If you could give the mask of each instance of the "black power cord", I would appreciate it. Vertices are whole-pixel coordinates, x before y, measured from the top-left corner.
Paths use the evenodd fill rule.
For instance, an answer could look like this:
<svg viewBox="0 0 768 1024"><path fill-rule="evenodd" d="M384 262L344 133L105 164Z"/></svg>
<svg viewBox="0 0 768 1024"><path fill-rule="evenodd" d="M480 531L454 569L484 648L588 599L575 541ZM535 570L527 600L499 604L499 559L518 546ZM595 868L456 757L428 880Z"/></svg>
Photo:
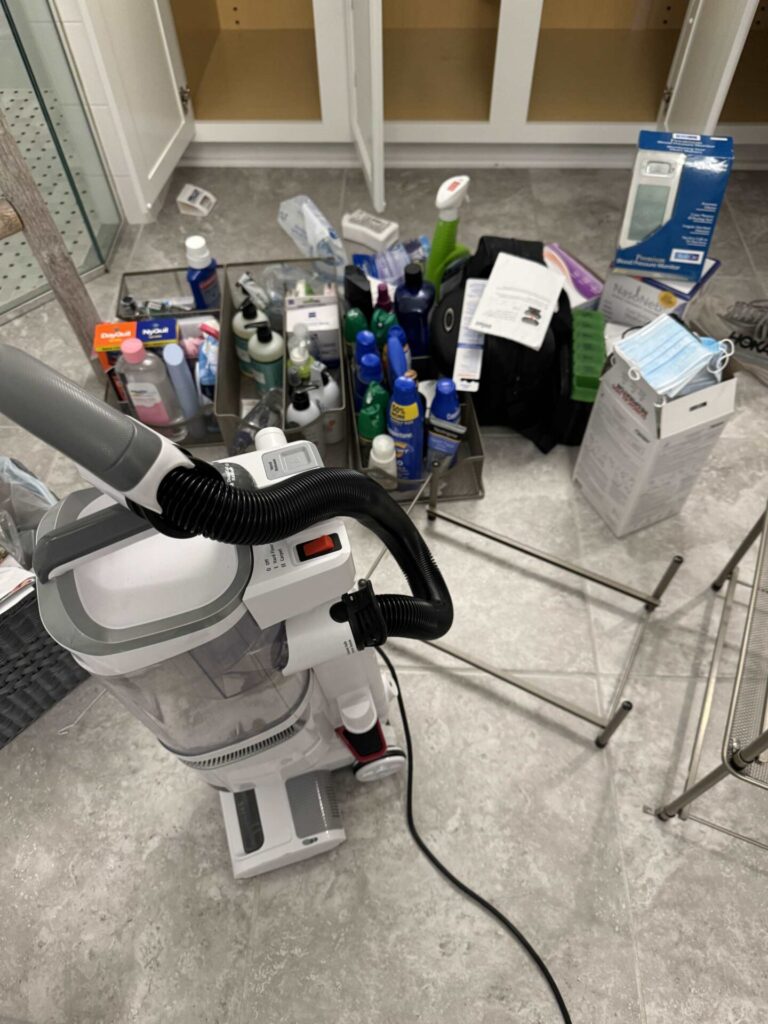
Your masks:
<svg viewBox="0 0 768 1024"><path fill-rule="evenodd" d="M495 906L455 876L438 858L425 842L418 830L413 817L413 787L414 769L412 740L406 711L397 673L390 659L381 647L376 647L377 651L387 667L396 689L398 706L402 722L407 757L406 780L406 819L408 829L416 845L437 871L462 893L495 918L527 952L545 979L556 1002L564 1024L573 1024L568 1009L557 985L545 962L520 930Z"/></svg>

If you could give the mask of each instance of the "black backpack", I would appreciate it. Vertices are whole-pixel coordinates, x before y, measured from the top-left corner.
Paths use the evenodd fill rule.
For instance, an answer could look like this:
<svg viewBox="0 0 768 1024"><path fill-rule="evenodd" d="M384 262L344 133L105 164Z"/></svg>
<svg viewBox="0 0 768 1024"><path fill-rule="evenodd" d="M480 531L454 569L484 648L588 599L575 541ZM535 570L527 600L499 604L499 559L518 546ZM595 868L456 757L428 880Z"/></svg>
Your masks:
<svg viewBox="0 0 768 1024"><path fill-rule="evenodd" d="M480 388L473 398L479 422L485 425L507 425L530 439L545 454L557 444L580 444L592 405L570 399L571 378L572 321L569 300L563 290L557 311L553 314L542 348L537 351L503 338L486 335ZM430 330L431 353L442 373L452 375L465 285L467 278L488 278L498 254L503 252L544 264L543 243L485 236L480 239L476 253L465 262L451 284L447 281L432 316Z"/></svg>

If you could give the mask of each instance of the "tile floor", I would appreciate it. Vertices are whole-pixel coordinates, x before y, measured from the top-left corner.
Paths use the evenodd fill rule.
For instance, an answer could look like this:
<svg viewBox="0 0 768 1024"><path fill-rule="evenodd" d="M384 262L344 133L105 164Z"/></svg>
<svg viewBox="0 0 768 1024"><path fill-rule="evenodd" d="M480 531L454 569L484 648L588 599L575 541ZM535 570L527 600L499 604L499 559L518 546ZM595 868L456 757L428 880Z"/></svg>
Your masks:
<svg viewBox="0 0 768 1024"><path fill-rule="evenodd" d="M524 929L548 961L578 1022L594 1024L751 1024L768 1016L767 854L690 822L662 824L642 812L681 784L721 599L709 592L708 582L762 508L768 471L766 393L752 377L739 378L739 406L681 515L618 542L570 485L574 451L560 448L545 456L507 430L486 431L485 499L461 505L458 513L650 589L674 552L686 560L648 632L628 691L636 707L605 753L593 747L593 729L415 643L391 644L416 736L416 815L426 837L451 868L493 900ZM173 759L115 701L90 680L0 753L0 1016L35 1024L244 1024L249 1021L336 1024L362 1020L553 1024L558 1018L542 982L525 956L490 920L450 890L417 853L404 828L401 779L364 787L338 779L348 841L331 854L250 882L232 881L216 796ZM630 636L637 607L536 563L438 524L424 528L457 602L452 643L593 708L605 708ZM483 232L558 240L602 271L611 256L628 178L616 171L476 171L461 233L471 246ZM343 171L213 169L179 172L169 195L187 178L212 189L220 201L204 230L221 261L294 255L274 216L280 198L309 192L331 219L367 201L361 176ZM725 263L713 286L724 296L756 298L768 295L768 173L734 173L713 250ZM178 265L190 225L169 201L155 225L127 232L112 272L88 286L103 316L111 316L121 270ZM18 344L85 383L87 365L55 305L0 328L0 341ZM430 228L440 171L399 171L388 175L389 210L405 236ZM700 812L767 838L764 794L729 780L701 803ZM79 485L72 463L2 420L0 450L21 458L61 493ZM704 765L716 761L744 607L734 615ZM362 572L377 552L371 536L353 529ZM377 584L401 586L390 559L378 569Z"/></svg>

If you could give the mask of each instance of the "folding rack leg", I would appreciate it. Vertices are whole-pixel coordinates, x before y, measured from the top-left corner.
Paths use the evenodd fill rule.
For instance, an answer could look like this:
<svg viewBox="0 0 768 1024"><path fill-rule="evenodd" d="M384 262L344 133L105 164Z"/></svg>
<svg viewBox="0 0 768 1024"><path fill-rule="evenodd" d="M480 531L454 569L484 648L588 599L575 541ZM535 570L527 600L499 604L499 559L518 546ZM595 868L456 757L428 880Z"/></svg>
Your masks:
<svg viewBox="0 0 768 1024"><path fill-rule="evenodd" d="M716 682L725 641L728 620L738 581L738 570L734 569L729 579L717 632L704 694L701 706L694 743L692 750L684 789L688 790L697 778L704 739L710 718ZM684 819L689 815L685 807L680 810L680 817Z"/></svg>
<svg viewBox="0 0 768 1024"><path fill-rule="evenodd" d="M561 702L531 684L507 675L475 659L471 659L451 648L431 641L430 646L507 682L574 715L599 726L601 730L594 742L602 749L632 708L632 702L623 699L623 692L630 677L647 622L654 609L659 606L662 596L673 579L683 561L682 556L677 555L672 558L653 593L649 594L564 559L488 529L478 524L447 513L439 508L439 481L434 463L427 512L428 521L442 520L587 580L630 597L643 603L642 619L637 624L630 648L608 714L604 719L568 702Z"/></svg>
<svg viewBox="0 0 768 1024"><path fill-rule="evenodd" d="M758 519L721 572L712 584L712 589L716 591L720 590L724 583L731 575L734 569L739 563L749 549L762 532L765 520L765 512Z"/></svg>
<svg viewBox="0 0 768 1024"><path fill-rule="evenodd" d="M678 814L691 803L733 772L743 771L765 751L768 750L768 728L745 747L732 753L728 764L723 762L693 785L685 789L678 797L666 804L656 809L655 814L661 821L667 821Z"/></svg>
<svg viewBox="0 0 768 1024"><path fill-rule="evenodd" d="M651 615L660 602L663 595L678 571L684 560L681 555L675 555L666 568L649 601L644 604L640 619L637 623L615 692L608 712L606 729L600 733L595 742L598 747L604 747L616 727L626 715L626 711L621 715L622 707L630 702L623 700L624 691L631 676L638 651ZM617 715L620 715L619 720L615 721Z"/></svg>

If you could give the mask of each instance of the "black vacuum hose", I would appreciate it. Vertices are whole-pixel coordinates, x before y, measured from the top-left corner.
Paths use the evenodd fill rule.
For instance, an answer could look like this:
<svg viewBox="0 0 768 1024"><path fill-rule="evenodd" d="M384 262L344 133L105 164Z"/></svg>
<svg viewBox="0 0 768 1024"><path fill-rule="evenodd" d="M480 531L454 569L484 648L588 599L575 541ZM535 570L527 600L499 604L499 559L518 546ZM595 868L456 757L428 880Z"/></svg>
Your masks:
<svg viewBox="0 0 768 1024"><path fill-rule="evenodd" d="M355 471L329 468L310 470L260 490L247 490L228 483L215 471L196 462L195 468L176 468L170 471L158 487L158 500L163 517L151 519L157 529L183 536L201 535L214 540L237 545L259 545L277 541L333 516L347 516L361 522L384 542L405 575L413 596L381 595L376 598L389 635L430 641L444 635L452 625L453 612L450 594L425 542L410 519L377 482Z"/></svg>

